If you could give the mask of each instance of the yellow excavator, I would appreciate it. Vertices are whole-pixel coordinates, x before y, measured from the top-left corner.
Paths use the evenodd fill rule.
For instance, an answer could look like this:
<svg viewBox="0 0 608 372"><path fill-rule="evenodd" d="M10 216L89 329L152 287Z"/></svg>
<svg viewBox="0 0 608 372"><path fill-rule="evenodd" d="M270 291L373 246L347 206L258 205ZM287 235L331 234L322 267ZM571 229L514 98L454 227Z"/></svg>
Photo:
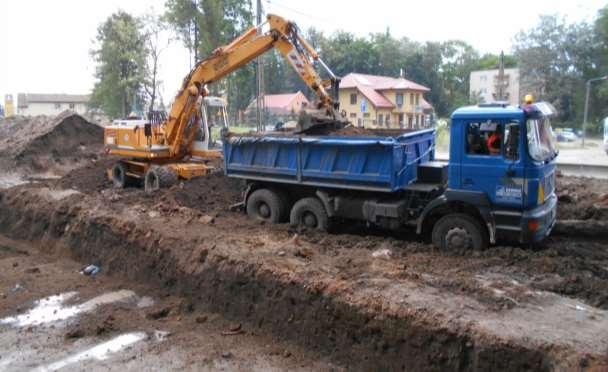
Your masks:
<svg viewBox="0 0 608 372"><path fill-rule="evenodd" d="M307 85L315 92L318 97L316 111L313 115L304 115L308 120L301 120L298 130L302 132L322 126L340 127L338 93L339 80L331 71L308 42L301 37L297 25L279 16L268 14L266 23L249 29L229 44L218 48L207 58L199 62L185 78L167 116L150 113L148 119L137 125L110 125L103 131L106 153L127 157L116 163L108 172L115 186L120 187L143 182L146 191L151 192L174 183L178 178L187 179L208 174L214 169L206 162L222 157L219 151L196 148L193 144L201 123L201 106L208 92L206 85L215 82L273 48L277 49L288 61ZM316 61L328 72L329 79L323 80L313 67Z"/></svg>

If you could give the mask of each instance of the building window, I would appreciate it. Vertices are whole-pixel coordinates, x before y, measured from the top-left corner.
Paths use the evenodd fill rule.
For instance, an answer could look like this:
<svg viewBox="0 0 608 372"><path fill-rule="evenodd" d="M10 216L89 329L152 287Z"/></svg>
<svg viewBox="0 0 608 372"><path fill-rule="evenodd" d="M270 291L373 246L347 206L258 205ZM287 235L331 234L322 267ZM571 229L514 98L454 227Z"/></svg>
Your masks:
<svg viewBox="0 0 608 372"><path fill-rule="evenodd" d="M414 103L414 95L412 92L410 95L410 105L413 105Z"/></svg>
<svg viewBox="0 0 608 372"><path fill-rule="evenodd" d="M363 116L365 118L369 118L370 117L370 113L364 113Z"/></svg>
<svg viewBox="0 0 608 372"><path fill-rule="evenodd" d="M390 128L390 114L387 114L386 117L386 127L389 128Z"/></svg>
<svg viewBox="0 0 608 372"><path fill-rule="evenodd" d="M400 128L403 128L405 123L404 122L404 115L403 113L399 113L398 115L398 119L399 123L398 123Z"/></svg>
<svg viewBox="0 0 608 372"><path fill-rule="evenodd" d="M408 115L408 126L409 128L413 128L413 117L412 115Z"/></svg>
<svg viewBox="0 0 608 372"><path fill-rule="evenodd" d="M403 106L404 100L404 98L403 93L397 93L396 96L396 105L400 107Z"/></svg>
<svg viewBox="0 0 608 372"><path fill-rule="evenodd" d="M357 95L356 93L352 93L351 95L350 93L350 104L353 105L357 104Z"/></svg>
<svg viewBox="0 0 608 372"><path fill-rule="evenodd" d="M75 104L74 103L70 103L69 105L69 109L74 110L75 108Z"/></svg>
<svg viewBox="0 0 608 372"><path fill-rule="evenodd" d="M355 113L350 113L350 118L356 118L357 116L357 114Z"/></svg>
<svg viewBox="0 0 608 372"><path fill-rule="evenodd" d="M482 82L486 82L487 80L487 76L485 75L481 75L480 77L480 81Z"/></svg>
<svg viewBox="0 0 608 372"><path fill-rule="evenodd" d="M383 125L384 124L383 115L384 114L380 114L379 113L378 118L379 125Z"/></svg>
<svg viewBox="0 0 608 372"><path fill-rule="evenodd" d="M54 109L60 109L61 108L61 104L59 103L55 103L54 107L56 108Z"/></svg>
<svg viewBox="0 0 608 372"><path fill-rule="evenodd" d="M420 105L419 104L419 100L420 96L419 94L416 94L415 101L416 106Z"/></svg>

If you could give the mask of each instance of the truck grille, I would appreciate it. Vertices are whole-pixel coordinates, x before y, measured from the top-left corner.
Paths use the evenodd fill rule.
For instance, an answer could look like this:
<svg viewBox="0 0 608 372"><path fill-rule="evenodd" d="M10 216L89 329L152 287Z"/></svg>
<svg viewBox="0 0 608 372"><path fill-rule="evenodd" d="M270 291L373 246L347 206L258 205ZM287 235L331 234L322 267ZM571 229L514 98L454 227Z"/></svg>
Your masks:
<svg viewBox="0 0 608 372"><path fill-rule="evenodd" d="M547 199L554 193L555 189L556 180L555 175L555 171L554 171L544 177L543 186L545 194L545 200Z"/></svg>

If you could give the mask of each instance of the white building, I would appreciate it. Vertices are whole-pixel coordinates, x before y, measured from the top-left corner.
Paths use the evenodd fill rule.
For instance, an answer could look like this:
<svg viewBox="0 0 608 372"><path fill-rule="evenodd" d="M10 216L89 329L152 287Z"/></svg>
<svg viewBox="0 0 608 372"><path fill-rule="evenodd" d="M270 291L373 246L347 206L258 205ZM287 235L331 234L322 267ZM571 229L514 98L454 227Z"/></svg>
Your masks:
<svg viewBox="0 0 608 372"><path fill-rule="evenodd" d="M56 115L66 110L72 110L81 115L86 113L88 109L87 105L90 99L89 95L55 94L41 94L19 93L17 105L17 115L29 116L42 115Z"/></svg>
<svg viewBox="0 0 608 372"><path fill-rule="evenodd" d="M487 70L472 71L470 75L470 95L474 100L477 96L482 104L501 100L497 93L500 87L499 69ZM507 101L511 104L516 105L520 103L519 68L505 68L504 73L503 86Z"/></svg>

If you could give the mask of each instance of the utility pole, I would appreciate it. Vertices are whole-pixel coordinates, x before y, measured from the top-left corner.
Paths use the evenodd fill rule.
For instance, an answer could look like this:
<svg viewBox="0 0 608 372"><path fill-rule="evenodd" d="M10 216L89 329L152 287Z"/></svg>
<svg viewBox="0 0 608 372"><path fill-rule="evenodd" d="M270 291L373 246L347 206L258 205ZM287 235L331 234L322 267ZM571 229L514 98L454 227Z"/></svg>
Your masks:
<svg viewBox="0 0 608 372"><path fill-rule="evenodd" d="M586 83L586 95L585 99L584 116L583 120L582 137L582 147L585 147L586 130L588 115L588 109L589 99L590 93L591 83L597 81L606 80L608 79L608 75L600 77L589 79Z"/></svg>
<svg viewBox="0 0 608 372"><path fill-rule="evenodd" d="M504 71L504 52L501 51L499 62L499 70L497 78L497 81L495 85L495 89L496 93L494 95L494 99L497 101L507 101L507 96L506 92L507 80Z"/></svg>
<svg viewBox="0 0 608 372"><path fill-rule="evenodd" d="M263 93L263 69L262 56L258 56L256 59L256 77L257 87L256 91L257 95L256 104L256 124L258 132L263 132L265 127L263 121L264 100ZM263 12L261 0L257 0L256 13L256 25L259 26L262 24L262 12ZM257 31L258 35L261 34L261 26Z"/></svg>

